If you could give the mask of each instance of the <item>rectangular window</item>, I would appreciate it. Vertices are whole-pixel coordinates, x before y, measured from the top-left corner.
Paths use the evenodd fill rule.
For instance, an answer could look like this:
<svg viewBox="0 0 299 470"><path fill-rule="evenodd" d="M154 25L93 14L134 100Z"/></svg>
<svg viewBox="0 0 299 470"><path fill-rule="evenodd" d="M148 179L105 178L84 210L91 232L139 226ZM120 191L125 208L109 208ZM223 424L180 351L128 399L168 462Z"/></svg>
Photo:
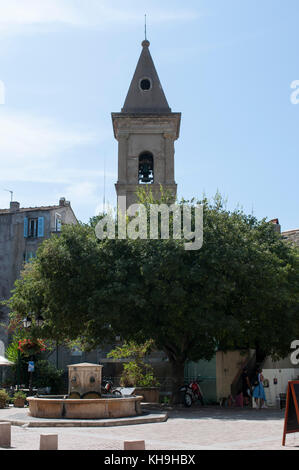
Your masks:
<svg viewBox="0 0 299 470"><path fill-rule="evenodd" d="M29 263L32 259L36 257L36 253L32 252L26 252L25 257L25 263Z"/></svg>
<svg viewBox="0 0 299 470"><path fill-rule="evenodd" d="M36 218L24 219L24 237L27 238L40 238L44 237L44 217L38 217L40 218Z"/></svg>
<svg viewBox="0 0 299 470"><path fill-rule="evenodd" d="M57 232L61 232L61 226L62 224L61 215L57 213L55 215L55 231Z"/></svg>
<svg viewBox="0 0 299 470"><path fill-rule="evenodd" d="M38 235L38 218L34 219L29 219L28 228L28 237L31 238L36 238Z"/></svg>

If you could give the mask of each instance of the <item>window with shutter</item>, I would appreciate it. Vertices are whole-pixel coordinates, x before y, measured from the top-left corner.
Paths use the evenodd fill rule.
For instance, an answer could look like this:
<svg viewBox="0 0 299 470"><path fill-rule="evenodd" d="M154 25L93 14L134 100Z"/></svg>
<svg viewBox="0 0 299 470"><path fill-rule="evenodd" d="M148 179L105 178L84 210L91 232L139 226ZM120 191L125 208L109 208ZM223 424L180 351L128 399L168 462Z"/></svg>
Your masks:
<svg viewBox="0 0 299 470"><path fill-rule="evenodd" d="M24 220L24 238L27 238L28 236L28 218L25 217Z"/></svg>
<svg viewBox="0 0 299 470"><path fill-rule="evenodd" d="M36 235L40 238L44 237L44 217L39 217L38 220L38 235Z"/></svg>
<svg viewBox="0 0 299 470"><path fill-rule="evenodd" d="M61 232L61 226L62 224L61 215L57 213L55 215L55 231L57 232Z"/></svg>

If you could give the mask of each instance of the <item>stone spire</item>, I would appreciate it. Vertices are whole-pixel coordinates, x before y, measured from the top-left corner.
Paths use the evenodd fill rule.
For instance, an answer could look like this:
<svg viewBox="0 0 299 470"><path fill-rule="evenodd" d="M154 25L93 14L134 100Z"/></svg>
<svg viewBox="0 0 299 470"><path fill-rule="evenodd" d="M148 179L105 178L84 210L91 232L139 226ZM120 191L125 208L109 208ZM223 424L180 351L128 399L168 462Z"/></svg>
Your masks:
<svg viewBox="0 0 299 470"><path fill-rule="evenodd" d="M145 114L163 114L171 113L169 106L160 82L154 63L149 50L150 43L147 39L142 42L142 50L129 90L124 105L122 109L122 113Z"/></svg>

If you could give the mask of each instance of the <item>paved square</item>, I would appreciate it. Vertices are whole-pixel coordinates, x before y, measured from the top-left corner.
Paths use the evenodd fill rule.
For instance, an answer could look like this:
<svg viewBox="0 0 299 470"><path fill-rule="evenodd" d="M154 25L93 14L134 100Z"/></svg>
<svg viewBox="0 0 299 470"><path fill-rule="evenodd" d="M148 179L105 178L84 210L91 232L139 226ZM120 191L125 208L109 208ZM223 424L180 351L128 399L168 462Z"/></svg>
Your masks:
<svg viewBox="0 0 299 470"><path fill-rule="evenodd" d="M99 428L72 427L62 428L33 428L12 426L12 448L18 450L26 449L31 450L38 450L40 434L58 433L59 450L122 450L124 441L145 440L146 450L216 450L220 449L233 450L268 450L299 449L299 434L287 435L286 448L281 445L282 440L284 417L284 411L273 409L262 409L264 410L213 407L199 408L194 407L190 409L179 408L168 412L169 418L166 422ZM8 416L7 410L0 410L0 421Z"/></svg>

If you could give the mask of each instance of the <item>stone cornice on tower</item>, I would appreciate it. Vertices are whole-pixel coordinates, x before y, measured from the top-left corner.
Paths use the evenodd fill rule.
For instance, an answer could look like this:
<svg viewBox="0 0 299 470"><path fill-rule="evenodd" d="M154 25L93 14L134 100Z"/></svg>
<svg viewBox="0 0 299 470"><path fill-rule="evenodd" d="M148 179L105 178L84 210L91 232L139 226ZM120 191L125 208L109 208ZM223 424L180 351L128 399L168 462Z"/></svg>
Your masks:
<svg viewBox="0 0 299 470"><path fill-rule="evenodd" d="M161 133L162 128L165 136L173 136L174 141L178 139L180 134L181 117L181 113L175 113L159 114L158 116L155 114L138 114L134 113L130 114L116 113L111 113L113 125L114 137L118 140L119 136L128 133L129 135L134 127L134 133Z"/></svg>

